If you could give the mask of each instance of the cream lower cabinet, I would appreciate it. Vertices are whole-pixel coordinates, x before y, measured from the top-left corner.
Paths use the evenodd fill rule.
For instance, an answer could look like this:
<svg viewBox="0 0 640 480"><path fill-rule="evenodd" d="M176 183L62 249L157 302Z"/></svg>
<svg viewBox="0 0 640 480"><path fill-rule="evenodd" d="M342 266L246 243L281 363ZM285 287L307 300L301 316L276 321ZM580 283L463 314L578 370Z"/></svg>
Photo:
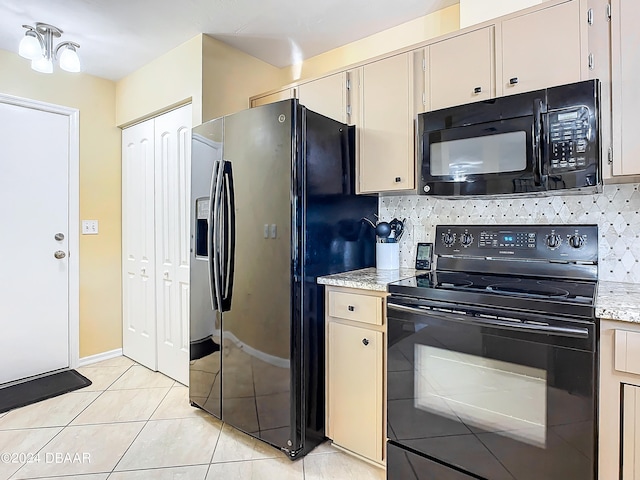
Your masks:
<svg viewBox="0 0 640 480"><path fill-rule="evenodd" d="M640 480L640 324L601 320L600 384L599 435L599 479Z"/></svg>
<svg viewBox="0 0 640 480"><path fill-rule="evenodd" d="M367 193L406 190L415 188L415 171L413 151L413 130L412 101L410 93L413 89L410 83L413 59L409 52L383 59L360 67L355 73L359 78L359 92L356 109L355 122L358 132L358 174L357 193Z"/></svg>
<svg viewBox="0 0 640 480"><path fill-rule="evenodd" d="M335 445L379 464L384 464L386 432L384 372L385 368L386 332L384 313L386 293L334 287L326 287L327 322L326 331L326 396L326 433Z"/></svg>

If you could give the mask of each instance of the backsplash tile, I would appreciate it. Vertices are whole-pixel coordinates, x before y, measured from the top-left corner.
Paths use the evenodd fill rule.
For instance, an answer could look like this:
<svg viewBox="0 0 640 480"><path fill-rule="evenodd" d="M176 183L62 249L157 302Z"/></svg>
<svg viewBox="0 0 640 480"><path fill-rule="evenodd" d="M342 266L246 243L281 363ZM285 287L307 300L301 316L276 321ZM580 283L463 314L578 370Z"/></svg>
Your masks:
<svg viewBox="0 0 640 480"><path fill-rule="evenodd" d="M573 195L531 198L489 199L439 199L419 195L379 197L379 213L382 220L407 218L405 233L400 242L400 267L412 267L415 260L415 247L417 242L434 242L435 225L454 224L597 224L599 228L599 279L610 281L640 283L640 184L620 184L616 185L605 185L603 193L594 195Z"/></svg>

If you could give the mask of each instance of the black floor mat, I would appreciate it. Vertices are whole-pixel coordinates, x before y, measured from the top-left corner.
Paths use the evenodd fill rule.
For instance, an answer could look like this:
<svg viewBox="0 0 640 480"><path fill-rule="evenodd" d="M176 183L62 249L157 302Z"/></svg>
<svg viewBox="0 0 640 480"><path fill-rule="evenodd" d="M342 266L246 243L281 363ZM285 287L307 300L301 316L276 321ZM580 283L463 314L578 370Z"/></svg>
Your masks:
<svg viewBox="0 0 640 480"><path fill-rule="evenodd" d="M31 404L91 385L91 381L74 370L66 370L42 377L6 387L0 389L0 413Z"/></svg>

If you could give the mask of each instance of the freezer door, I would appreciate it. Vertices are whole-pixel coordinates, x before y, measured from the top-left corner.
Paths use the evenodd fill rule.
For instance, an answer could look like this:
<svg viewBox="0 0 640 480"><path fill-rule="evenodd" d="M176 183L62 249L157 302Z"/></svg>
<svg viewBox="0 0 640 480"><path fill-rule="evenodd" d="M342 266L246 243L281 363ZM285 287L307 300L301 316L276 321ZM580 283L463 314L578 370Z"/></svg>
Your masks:
<svg viewBox="0 0 640 480"><path fill-rule="evenodd" d="M222 211L229 213L224 223L229 225L223 235L223 295L222 418L226 423L285 450L296 440L292 438L291 378L290 367L291 307L292 249L292 156L294 112L297 104L291 100L254 108L225 117L224 150L225 174L222 189L235 206ZM226 246L231 243L236 245L230 251ZM231 273L232 289L228 288Z"/></svg>
<svg viewBox="0 0 640 480"><path fill-rule="evenodd" d="M194 128L192 132L191 208L192 216L191 220L190 321L190 361L189 392L191 401L218 418L222 417L221 402L221 313L217 310L220 303L220 261L216 266L214 261L222 257L218 240L220 228L219 222L221 209L213 206L221 204L222 165L224 119L218 119Z"/></svg>

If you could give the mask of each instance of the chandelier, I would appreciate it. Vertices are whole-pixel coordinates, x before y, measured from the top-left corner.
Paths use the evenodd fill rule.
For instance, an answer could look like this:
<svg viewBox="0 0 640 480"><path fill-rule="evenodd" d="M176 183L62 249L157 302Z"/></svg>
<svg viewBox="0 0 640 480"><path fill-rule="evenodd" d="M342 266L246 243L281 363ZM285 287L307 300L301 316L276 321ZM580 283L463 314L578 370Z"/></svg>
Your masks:
<svg viewBox="0 0 640 480"><path fill-rule="evenodd" d="M19 55L32 61L31 66L32 69L43 73L53 73L53 60L58 60L60 68L69 72L80 72L80 61L76 50L80 48L79 44L69 41L61 42L54 48L54 38L58 38L62 36L63 31L56 27L45 23L36 23L35 27L28 25L23 25L27 30L19 45Z"/></svg>

